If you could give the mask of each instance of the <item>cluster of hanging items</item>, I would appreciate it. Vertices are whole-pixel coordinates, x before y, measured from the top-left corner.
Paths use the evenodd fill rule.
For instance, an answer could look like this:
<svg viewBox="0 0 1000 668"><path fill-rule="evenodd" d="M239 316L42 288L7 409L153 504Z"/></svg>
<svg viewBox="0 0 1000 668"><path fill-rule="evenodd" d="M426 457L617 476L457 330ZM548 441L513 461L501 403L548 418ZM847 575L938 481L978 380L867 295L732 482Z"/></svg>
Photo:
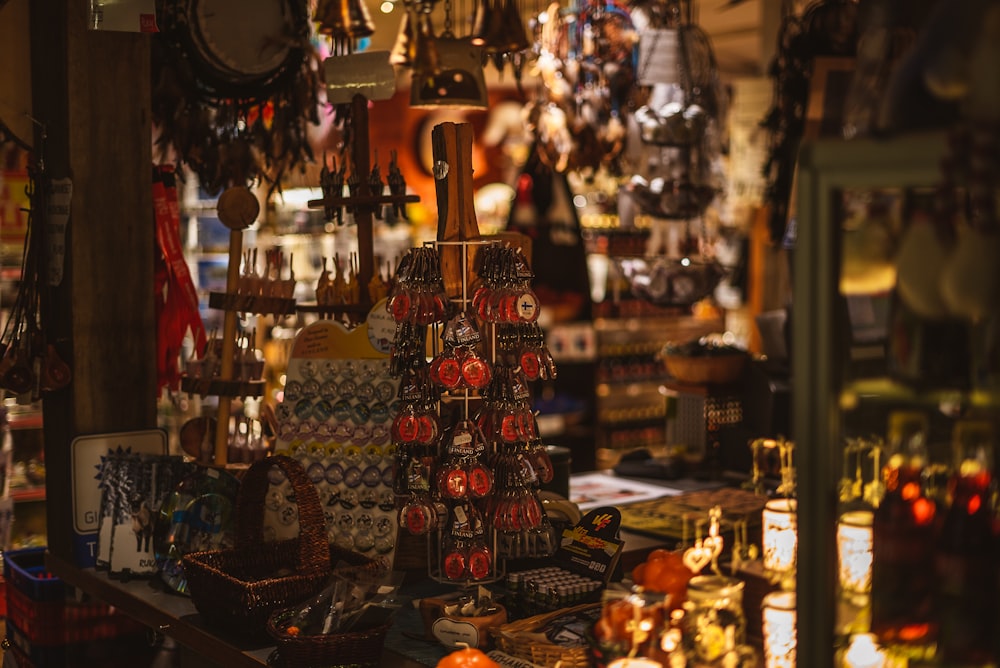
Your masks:
<svg viewBox="0 0 1000 668"><path fill-rule="evenodd" d="M32 400L38 400L43 392L61 389L70 383L72 375L69 365L60 357L55 348L47 339L41 320L41 306L42 294L46 287L61 282L61 257L55 257L57 253L65 253L65 246L52 249L51 258L47 258L44 227L49 218L53 192L53 183L44 169L44 161L40 158L28 166L29 183L26 190L30 206L28 214L21 266L21 275L15 300L0 336L0 387L16 395L30 395ZM65 230L71 191L69 181L60 181L56 217L51 223ZM58 260L49 264L46 259Z"/></svg>

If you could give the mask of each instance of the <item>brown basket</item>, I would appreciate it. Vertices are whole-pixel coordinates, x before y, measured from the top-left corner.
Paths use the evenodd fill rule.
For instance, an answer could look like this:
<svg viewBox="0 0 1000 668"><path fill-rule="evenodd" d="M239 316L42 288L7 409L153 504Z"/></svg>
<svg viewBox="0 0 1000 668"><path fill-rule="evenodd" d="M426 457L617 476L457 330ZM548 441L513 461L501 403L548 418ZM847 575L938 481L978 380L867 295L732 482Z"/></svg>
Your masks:
<svg viewBox="0 0 1000 668"><path fill-rule="evenodd" d="M274 610L290 606L318 592L330 576L330 549L326 540L325 523L317 492L298 462L286 456L278 455L253 463L243 478L236 502L236 535L234 548L190 553L182 558L191 597L197 609L207 622L242 635L257 634L264 630L269 616ZM262 536L265 496L269 486L267 472L273 466L279 467L291 482L298 508L299 536L293 540L264 541Z"/></svg>
<svg viewBox="0 0 1000 668"><path fill-rule="evenodd" d="M373 666L380 662L386 634L392 623L390 623L355 631L306 636L299 635L293 636L286 632L287 624L295 611L290 609L271 614L267 624L267 631L276 640L278 665L296 667L322 666L328 668L341 665L362 666Z"/></svg>
<svg viewBox="0 0 1000 668"><path fill-rule="evenodd" d="M747 360L747 355L741 352L714 355L692 356L666 354L662 356L668 373L676 380L684 383L699 384L731 384L740 378Z"/></svg>
<svg viewBox="0 0 1000 668"><path fill-rule="evenodd" d="M568 648L547 641L544 635L535 633L557 618L577 612L601 607L601 603L587 603L527 618L500 626L494 633L496 644L500 650L514 657L542 666L554 666L558 662L561 668L590 668L590 647L586 646Z"/></svg>

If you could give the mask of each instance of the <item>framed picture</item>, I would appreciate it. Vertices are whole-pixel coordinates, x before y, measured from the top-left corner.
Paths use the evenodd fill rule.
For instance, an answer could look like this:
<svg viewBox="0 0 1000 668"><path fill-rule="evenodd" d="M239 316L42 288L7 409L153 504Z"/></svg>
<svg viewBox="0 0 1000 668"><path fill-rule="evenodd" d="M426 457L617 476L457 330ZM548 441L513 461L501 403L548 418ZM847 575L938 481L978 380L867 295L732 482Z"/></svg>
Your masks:
<svg viewBox="0 0 1000 668"><path fill-rule="evenodd" d="M844 57L819 57L814 60L809 94L806 112L803 139L807 140L830 137L842 137L842 128L844 117L844 107L854 74L856 62L854 58Z"/></svg>

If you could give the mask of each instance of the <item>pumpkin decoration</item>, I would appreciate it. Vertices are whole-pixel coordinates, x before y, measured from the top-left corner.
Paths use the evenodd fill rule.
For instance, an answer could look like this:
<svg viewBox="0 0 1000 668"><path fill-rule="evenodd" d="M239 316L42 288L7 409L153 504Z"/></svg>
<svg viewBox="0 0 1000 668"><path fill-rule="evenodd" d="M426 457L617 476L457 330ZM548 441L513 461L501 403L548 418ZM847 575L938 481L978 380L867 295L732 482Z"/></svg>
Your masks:
<svg viewBox="0 0 1000 668"><path fill-rule="evenodd" d="M465 647L450 653L444 657L436 664L436 668L500 668L499 664L491 659L481 649L469 647Z"/></svg>

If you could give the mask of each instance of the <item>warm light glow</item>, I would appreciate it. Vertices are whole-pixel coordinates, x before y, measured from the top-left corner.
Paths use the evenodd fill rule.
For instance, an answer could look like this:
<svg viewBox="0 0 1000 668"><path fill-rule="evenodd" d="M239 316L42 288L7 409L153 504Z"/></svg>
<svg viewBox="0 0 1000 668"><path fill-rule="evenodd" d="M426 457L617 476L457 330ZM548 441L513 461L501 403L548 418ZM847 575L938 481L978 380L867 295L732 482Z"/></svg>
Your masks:
<svg viewBox="0 0 1000 668"><path fill-rule="evenodd" d="M837 542L840 586L847 592L864 594L870 591L871 581L873 538L872 522L874 513L867 511L852 511L844 514L840 519L837 529Z"/></svg>
<svg viewBox="0 0 1000 668"><path fill-rule="evenodd" d="M762 601L765 668L796 668L796 597L794 592L787 591L771 592Z"/></svg>
<svg viewBox="0 0 1000 668"><path fill-rule="evenodd" d="M384 0L380 5L380 11L384 14L388 14L392 13L395 7L395 3L391 0Z"/></svg>
<svg viewBox="0 0 1000 668"><path fill-rule="evenodd" d="M632 658L626 657L615 660L608 664L608 668L663 668L662 664L651 659L639 657Z"/></svg>
<svg viewBox="0 0 1000 668"><path fill-rule="evenodd" d="M795 508L795 500L782 498L769 500L762 511L762 523L763 527L762 540L763 566L766 571L775 574L787 574L795 568L797 547L797 530Z"/></svg>
<svg viewBox="0 0 1000 668"><path fill-rule="evenodd" d="M886 658L884 651L876 643L874 634L857 634L852 637L850 645L844 656L844 668L885 668Z"/></svg>

